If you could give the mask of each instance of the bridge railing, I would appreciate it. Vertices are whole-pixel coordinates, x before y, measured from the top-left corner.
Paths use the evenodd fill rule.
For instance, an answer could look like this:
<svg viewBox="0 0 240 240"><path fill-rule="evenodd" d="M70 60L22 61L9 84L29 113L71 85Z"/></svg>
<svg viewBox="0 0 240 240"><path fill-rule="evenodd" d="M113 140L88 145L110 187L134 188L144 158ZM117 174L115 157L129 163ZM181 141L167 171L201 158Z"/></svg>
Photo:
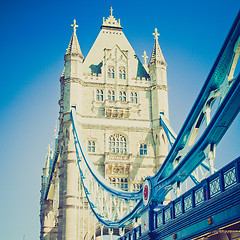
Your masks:
<svg viewBox="0 0 240 240"><path fill-rule="evenodd" d="M118 240L133 240L137 239L144 234L148 233L153 230L160 227L194 209L200 206L211 199L217 197L222 193L240 183L240 157L239 157L221 169L217 172L206 179L205 179L199 184L188 191L181 196L177 198L164 207L160 208L156 207L154 211L154 217L153 229L148 231L144 232L144 227L140 225L130 231Z"/></svg>

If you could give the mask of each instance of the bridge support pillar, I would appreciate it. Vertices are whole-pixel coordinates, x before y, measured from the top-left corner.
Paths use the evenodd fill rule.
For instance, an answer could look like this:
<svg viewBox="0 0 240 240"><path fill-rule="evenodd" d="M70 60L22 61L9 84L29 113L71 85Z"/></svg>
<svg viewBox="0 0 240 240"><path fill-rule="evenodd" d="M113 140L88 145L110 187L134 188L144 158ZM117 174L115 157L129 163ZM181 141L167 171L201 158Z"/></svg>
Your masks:
<svg viewBox="0 0 240 240"><path fill-rule="evenodd" d="M150 203L150 204L143 208L141 215L141 232L142 236L145 236L147 235L151 238L149 239L154 239L154 235L153 237L152 232L154 228L154 208L158 205L155 203Z"/></svg>

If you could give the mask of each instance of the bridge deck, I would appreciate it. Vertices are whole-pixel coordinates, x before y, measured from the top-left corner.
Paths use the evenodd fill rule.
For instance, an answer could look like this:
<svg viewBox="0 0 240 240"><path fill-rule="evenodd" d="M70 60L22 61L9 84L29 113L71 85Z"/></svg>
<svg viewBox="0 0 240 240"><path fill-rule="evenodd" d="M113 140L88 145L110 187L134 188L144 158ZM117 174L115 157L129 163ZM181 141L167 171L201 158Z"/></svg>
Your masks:
<svg viewBox="0 0 240 240"><path fill-rule="evenodd" d="M240 158L238 158L208 178L204 180L199 184L181 196L162 208L149 206L147 210L143 213L142 224L119 239L121 240L132 239L130 240L139 239L141 240L154 239L168 240L173 239L183 240L192 239L215 239L227 239L220 236L224 236L229 235L230 239L235 239L230 236L240 237ZM144 223L143 219L147 219Z"/></svg>

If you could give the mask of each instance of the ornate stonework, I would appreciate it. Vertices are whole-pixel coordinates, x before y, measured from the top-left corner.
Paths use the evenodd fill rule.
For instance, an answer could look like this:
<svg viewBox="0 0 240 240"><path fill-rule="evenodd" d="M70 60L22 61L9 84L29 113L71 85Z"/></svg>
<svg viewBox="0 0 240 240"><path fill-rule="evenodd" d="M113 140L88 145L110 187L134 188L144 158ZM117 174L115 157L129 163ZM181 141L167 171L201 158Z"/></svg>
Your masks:
<svg viewBox="0 0 240 240"><path fill-rule="evenodd" d="M168 142L159 121L160 111L168 118L168 92L166 72L166 63L163 57L158 41L158 34L155 30L155 41L152 55L148 67L146 51L144 55L144 65L139 59L124 34L119 20L115 19L112 14L106 19L104 18L100 33L85 59L83 57L76 33L76 20L73 24L73 34L64 58L65 62L64 70L60 79L61 89L59 121L60 125L58 138L55 153L49 153L43 172L42 181L41 216L41 239L56 239L61 240L84 239L89 235L90 239L94 234L105 231L89 211L89 207L85 198L79 177L73 140L70 113L72 105L76 108L78 120L85 146L92 160L104 178L117 187L130 191L139 191L144 178L154 174L162 164L168 152Z"/></svg>

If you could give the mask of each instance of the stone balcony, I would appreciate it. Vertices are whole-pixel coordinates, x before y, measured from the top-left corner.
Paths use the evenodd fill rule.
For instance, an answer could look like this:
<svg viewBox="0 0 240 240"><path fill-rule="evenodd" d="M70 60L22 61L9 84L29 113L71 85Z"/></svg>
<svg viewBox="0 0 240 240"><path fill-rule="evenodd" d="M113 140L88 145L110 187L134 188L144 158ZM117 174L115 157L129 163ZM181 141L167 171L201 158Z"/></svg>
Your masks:
<svg viewBox="0 0 240 240"><path fill-rule="evenodd" d="M115 101L111 101L107 100L106 99L104 108L105 112L105 117L108 118L129 118L130 116L130 107L128 102Z"/></svg>

